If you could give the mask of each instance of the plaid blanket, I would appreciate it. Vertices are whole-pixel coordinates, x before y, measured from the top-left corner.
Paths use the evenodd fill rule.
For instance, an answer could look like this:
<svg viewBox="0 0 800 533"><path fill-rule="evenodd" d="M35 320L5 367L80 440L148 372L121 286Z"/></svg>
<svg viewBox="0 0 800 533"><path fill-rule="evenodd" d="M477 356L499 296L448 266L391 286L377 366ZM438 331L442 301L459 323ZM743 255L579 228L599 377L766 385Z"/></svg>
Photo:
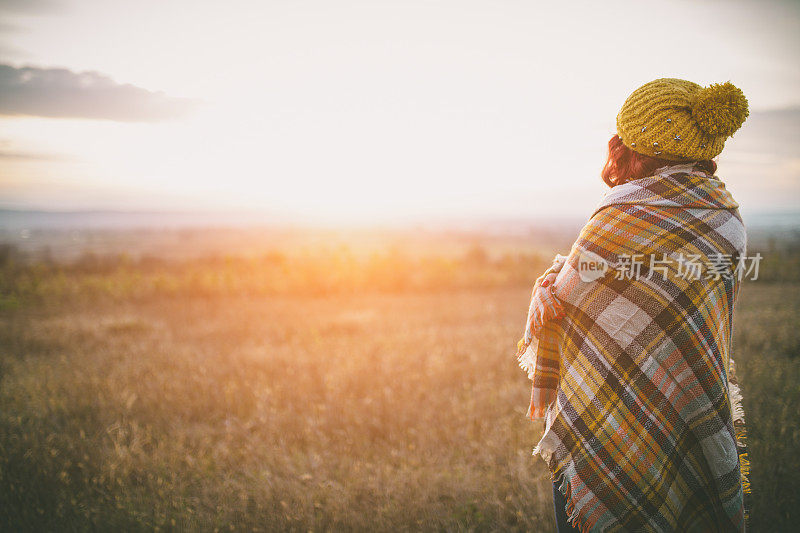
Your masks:
<svg viewBox="0 0 800 533"><path fill-rule="evenodd" d="M525 334L518 346L517 360L533 381L530 418L545 417L545 433L533 451L544 459L566 497L569 520L582 531L742 531L746 525L745 494L749 492L744 416L731 353L731 323L747 241L737 205L720 180L684 164L660 168L655 175L612 188L580 233L568 256L558 256L534 286ZM556 282L543 289L540 283L549 272L557 272Z"/></svg>

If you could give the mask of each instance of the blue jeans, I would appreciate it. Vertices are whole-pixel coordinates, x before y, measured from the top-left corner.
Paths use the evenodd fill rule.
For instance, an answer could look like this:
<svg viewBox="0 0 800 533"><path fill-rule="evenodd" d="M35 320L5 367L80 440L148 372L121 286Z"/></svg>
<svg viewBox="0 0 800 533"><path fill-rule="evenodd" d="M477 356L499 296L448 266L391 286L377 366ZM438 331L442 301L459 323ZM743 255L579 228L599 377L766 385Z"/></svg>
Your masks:
<svg viewBox="0 0 800 533"><path fill-rule="evenodd" d="M557 531L559 533L579 533L579 530L571 525L567 523L566 504L566 500L565 498L558 489L557 485L554 481L553 486L553 494Z"/></svg>

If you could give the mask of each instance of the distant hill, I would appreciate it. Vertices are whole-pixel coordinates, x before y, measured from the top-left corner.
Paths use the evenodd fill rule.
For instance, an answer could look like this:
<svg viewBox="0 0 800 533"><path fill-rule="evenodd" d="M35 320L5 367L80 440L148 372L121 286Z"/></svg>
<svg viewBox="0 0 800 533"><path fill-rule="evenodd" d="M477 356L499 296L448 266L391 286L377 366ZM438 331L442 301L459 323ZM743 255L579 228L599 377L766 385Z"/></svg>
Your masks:
<svg viewBox="0 0 800 533"><path fill-rule="evenodd" d="M0 244L9 245L27 257L75 258L85 254L171 257L176 258L218 254L251 255L277 250L300 253L309 250L331 249L343 246L357 253L367 254L392 248L416 255L459 254L471 246L481 246L495 256L507 253L567 253L586 219L568 218L441 218L368 224L324 224L300 220L290 221L258 212L192 212L96 210L88 211L63 211L0 209ZM797 248L800 244L800 212L744 214L750 250Z"/></svg>
<svg viewBox="0 0 800 533"><path fill-rule="evenodd" d="M93 210L59 211L44 210L4 209L0 208L0 228L10 231L40 229L121 229L165 227L236 226L263 224L275 224L277 219L266 214L254 212L207 212L145 211Z"/></svg>

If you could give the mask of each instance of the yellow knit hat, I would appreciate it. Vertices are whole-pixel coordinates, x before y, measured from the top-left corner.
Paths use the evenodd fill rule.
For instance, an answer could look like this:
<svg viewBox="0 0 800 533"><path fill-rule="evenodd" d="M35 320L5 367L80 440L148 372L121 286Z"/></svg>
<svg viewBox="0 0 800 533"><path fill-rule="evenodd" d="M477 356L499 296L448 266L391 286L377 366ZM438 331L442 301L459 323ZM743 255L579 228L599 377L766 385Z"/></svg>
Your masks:
<svg viewBox="0 0 800 533"><path fill-rule="evenodd" d="M740 128L749 114L748 103L742 91L729 82L721 84L713 84L706 88L686 80L671 78L662 78L650 82L635 90L627 99L617 117L617 132L625 145L638 153L672 161L694 161L711 159L721 152L727 138Z"/></svg>

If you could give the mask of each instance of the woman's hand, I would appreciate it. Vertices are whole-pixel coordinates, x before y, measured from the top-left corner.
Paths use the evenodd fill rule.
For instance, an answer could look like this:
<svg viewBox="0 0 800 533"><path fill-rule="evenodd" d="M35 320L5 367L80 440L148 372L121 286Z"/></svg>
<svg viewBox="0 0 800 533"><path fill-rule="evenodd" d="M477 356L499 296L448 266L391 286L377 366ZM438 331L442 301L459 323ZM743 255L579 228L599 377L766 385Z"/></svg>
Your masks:
<svg viewBox="0 0 800 533"><path fill-rule="evenodd" d="M531 318L531 331L538 339L542 328L548 321L561 318L565 315L561 304L554 294L557 273L553 272L544 277L541 283L534 291L533 301L534 299L533 312Z"/></svg>
<svg viewBox="0 0 800 533"><path fill-rule="evenodd" d="M531 294L531 298L526 319L526 325L524 334L522 338L518 343L517 349L518 355L523 354L530 344L533 338L538 338L538 334L534 334L533 329L533 317L535 309L543 305L541 293L536 299L537 292L540 292L542 285L552 288L558 274L567 260L567 256L557 254L553 260L552 264L546 271L536 278Z"/></svg>
<svg viewBox="0 0 800 533"><path fill-rule="evenodd" d="M541 284L542 287L546 287L554 283L557 277L558 273L556 272L552 272L545 276L545 277Z"/></svg>

